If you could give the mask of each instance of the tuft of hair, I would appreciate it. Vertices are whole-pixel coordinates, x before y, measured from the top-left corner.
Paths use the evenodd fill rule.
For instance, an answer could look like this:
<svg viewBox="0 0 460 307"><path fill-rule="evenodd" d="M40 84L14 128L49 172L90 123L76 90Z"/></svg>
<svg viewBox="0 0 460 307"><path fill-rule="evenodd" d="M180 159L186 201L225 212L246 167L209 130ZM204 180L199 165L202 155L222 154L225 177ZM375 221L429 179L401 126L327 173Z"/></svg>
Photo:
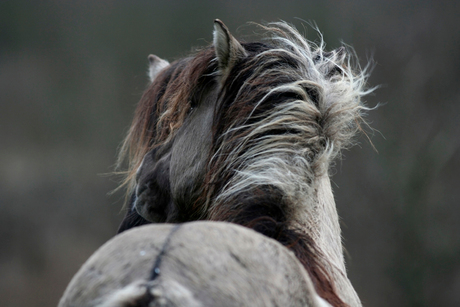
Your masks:
<svg viewBox="0 0 460 307"><path fill-rule="evenodd" d="M304 111L311 111L312 115L304 126L310 126L316 128L311 131L311 137L318 142L319 147L323 147L322 153L330 160L334 159L341 151L354 145L354 137L358 131L363 131L362 124L366 124L363 117L368 110L361 98L373 92L375 88L367 88L367 81L372 67L370 62L363 68L360 64L355 52L352 47L345 45L335 50L327 52L325 43L318 29L320 40L318 44L307 40L292 26L284 22L276 22L259 26L266 31L266 39L273 48L266 52L279 52L294 59L296 63L290 67L279 67L288 69L282 72L293 77L294 82L269 89L266 94L289 92L299 94L299 100L292 102L292 107L300 103L309 107Z"/></svg>
<svg viewBox="0 0 460 307"><path fill-rule="evenodd" d="M343 47L327 53L323 39L318 45L305 39L295 28L284 22L278 22L260 26L264 31L265 45L243 44L250 55L236 64L223 84L223 101L217 113L214 147L207 179L207 190L205 211L216 211L215 215L221 215L224 203L235 203L232 199L237 195L251 191L254 186L276 186L290 203L298 203L299 198L309 194L314 179L327 173L333 160L340 155L341 150L354 145L354 137L365 122L363 117L368 109L361 98L374 90L366 88L370 65L362 68L352 48Z"/></svg>
<svg viewBox="0 0 460 307"><path fill-rule="evenodd" d="M162 306L181 306L200 307L203 305L196 300L190 290L173 280L166 280L161 283L154 281L148 281L138 280L120 289L116 290L105 297L101 298L104 300L95 307L139 307Z"/></svg>

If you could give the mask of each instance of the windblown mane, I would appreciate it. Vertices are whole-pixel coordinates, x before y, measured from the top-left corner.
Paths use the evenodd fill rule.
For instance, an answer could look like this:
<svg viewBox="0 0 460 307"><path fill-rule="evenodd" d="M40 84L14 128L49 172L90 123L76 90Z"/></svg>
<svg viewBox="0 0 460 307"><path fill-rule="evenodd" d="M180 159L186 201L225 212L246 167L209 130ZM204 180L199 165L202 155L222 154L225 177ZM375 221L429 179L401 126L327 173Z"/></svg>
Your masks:
<svg viewBox="0 0 460 307"><path fill-rule="evenodd" d="M137 106L131 127L122 145L119 156L118 163L119 168L127 157L129 164L123 185L127 185L129 193L135 185L134 176L144 157L147 152L171 139L176 131L182 124L187 114L193 106L193 101L198 99L206 87L215 83L213 75L218 67L215 58L214 48L208 47L197 54L177 61L173 63L159 74L145 92Z"/></svg>
<svg viewBox="0 0 460 307"><path fill-rule="evenodd" d="M289 25L281 22L260 26L266 32L264 43L241 43L248 55L235 64L219 84L219 68L214 47L210 46L187 58L175 62L160 72L144 94L136 110L134 120L120 153L120 162L128 156L129 164L125 183L131 192L135 184L134 177L145 156L150 150L171 141L198 100L218 86L218 105L215 109L212 132L212 143L204 178L198 196L190 206L186 214L191 221L201 219L234 222L254 229L281 242L292 250L309 272L319 295L335 306L347 306L338 296L333 282L323 262L317 260L322 252L315 246L314 231L306 232L308 213L317 209L313 197L316 191L315 179L328 175L330 165L343 149L352 145L354 136L361 127L363 112L367 110L360 98L371 91L365 89L367 70L361 68L353 52L343 47L331 52L325 52L323 40L318 45L308 41Z"/></svg>

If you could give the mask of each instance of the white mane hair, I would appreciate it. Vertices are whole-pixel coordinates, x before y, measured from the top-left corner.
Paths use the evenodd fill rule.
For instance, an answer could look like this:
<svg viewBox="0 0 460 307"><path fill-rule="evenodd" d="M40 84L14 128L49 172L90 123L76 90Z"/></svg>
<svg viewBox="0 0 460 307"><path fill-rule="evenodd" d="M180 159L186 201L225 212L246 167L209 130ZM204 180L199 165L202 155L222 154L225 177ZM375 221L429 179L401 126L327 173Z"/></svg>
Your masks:
<svg viewBox="0 0 460 307"><path fill-rule="evenodd" d="M286 103L282 103L264 113L256 123L232 127L222 136L222 146L217 150L212 159L216 159L225 151L227 163L220 164L227 170L237 170L237 174L218 195L211 206L219 206L235 195L256 185L274 185L284 192L293 202L305 205L304 196L310 195L314 179L327 174L332 161L339 155L341 150L353 146L353 139L363 121L363 114L369 109L363 103L361 98L374 90L365 88L369 66L361 68L352 49L343 47L329 53L325 51L325 44L322 38L318 45L308 41L293 27L283 22L275 22L262 27L270 37L265 37L272 48L257 55L253 61L256 67L234 100L244 100L251 82L268 76L287 75L295 81L266 89L263 97L256 104L249 118L258 106L277 94L288 93L295 94L299 98ZM251 133L245 134L238 147L232 147L235 142L225 142L240 131L249 129ZM281 58L288 56L296 60L296 66L275 63ZM296 133L276 134L264 133L275 130L293 131ZM273 68L266 68L274 64ZM218 174L226 171L222 169Z"/></svg>

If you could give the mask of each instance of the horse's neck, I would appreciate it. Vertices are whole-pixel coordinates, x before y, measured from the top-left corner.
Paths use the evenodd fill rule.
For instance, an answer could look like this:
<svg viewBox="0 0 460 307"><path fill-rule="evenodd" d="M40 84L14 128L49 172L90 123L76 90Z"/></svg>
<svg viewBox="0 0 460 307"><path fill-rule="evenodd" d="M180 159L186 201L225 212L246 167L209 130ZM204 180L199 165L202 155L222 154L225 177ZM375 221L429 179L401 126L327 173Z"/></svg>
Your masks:
<svg viewBox="0 0 460 307"><path fill-rule="evenodd" d="M319 178L317 182L316 196L318 205L315 209L313 213L316 225L315 226L313 235L319 239L317 241L320 249L334 266L345 272L345 267L341 237L341 233L338 214L336 208L329 177L325 175Z"/></svg>
<svg viewBox="0 0 460 307"><path fill-rule="evenodd" d="M309 216L305 219L309 222L306 229L314 240L320 253L319 257L325 268L328 272L340 297L348 304L353 307L361 305L360 301L346 274L346 270L341 239L341 234L338 214L336 208L329 177L326 175L317 178L315 189L315 207L307 209L305 213Z"/></svg>

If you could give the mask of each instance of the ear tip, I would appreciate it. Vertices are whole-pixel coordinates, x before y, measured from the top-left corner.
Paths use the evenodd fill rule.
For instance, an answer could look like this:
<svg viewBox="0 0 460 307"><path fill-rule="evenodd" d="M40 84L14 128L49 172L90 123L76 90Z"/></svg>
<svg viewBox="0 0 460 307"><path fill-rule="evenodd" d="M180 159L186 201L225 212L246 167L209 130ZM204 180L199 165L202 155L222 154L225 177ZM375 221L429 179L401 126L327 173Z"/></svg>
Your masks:
<svg viewBox="0 0 460 307"><path fill-rule="evenodd" d="M158 60L159 59L156 55L150 54L148 57L149 63L152 64Z"/></svg>
<svg viewBox="0 0 460 307"><path fill-rule="evenodd" d="M227 28L223 22L219 19L215 19L214 22L214 28L216 29L218 28L225 31L228 31Z"/></svg>

